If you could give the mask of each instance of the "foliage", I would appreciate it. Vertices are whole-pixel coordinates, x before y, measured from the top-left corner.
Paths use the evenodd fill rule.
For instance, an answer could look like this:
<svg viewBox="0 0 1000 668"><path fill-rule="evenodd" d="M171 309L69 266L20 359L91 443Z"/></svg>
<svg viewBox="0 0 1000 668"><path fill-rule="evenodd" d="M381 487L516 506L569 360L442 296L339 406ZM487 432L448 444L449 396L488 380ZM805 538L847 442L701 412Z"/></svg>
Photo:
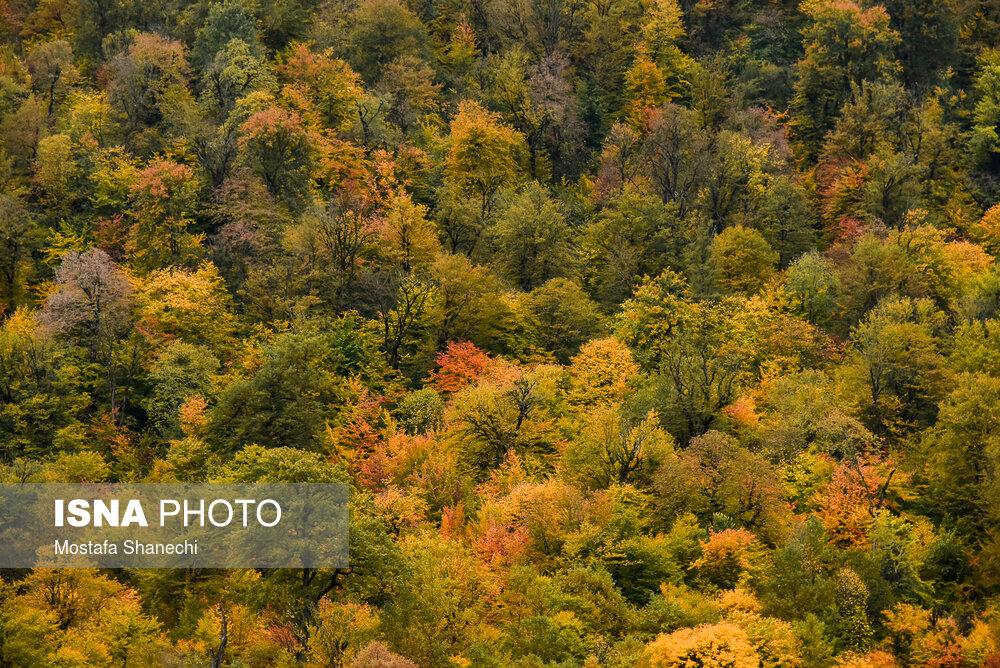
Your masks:
<svg viewBox="0 0 1000 668"><path fill-rule="evenodd" d="M266 666L595 668L599 666L926 667L1000 666L1000 9L985 0L616 0L167 2L0 0L0 482L337 482L351 486L350 565L344 569L6 570L0 578L0 666L262 668Z"/></svg>

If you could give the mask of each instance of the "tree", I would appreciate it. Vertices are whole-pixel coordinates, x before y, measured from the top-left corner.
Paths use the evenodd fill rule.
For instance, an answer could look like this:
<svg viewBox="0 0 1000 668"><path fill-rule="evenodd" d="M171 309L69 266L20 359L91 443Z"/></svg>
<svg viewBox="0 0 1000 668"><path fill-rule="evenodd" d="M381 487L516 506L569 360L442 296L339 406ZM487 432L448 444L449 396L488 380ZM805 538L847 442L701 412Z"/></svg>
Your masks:
<svg viewBox="0 0 1000 668"><path fill-rule="evenodd" d="M209 395L211 391L211 376L220 370L219 360L206 349L180 341L174 341L166 346L158 355L151 368L149 376L154 388L142 403L151 421L160 433L167 437L180 438L182 435L179 410L189 398L195 395Z"/></svg>
<svg viewBox="0 0 1000 668"><path fill-rule="evenodd" d="M870 645L873 631L868 615L869 590L864 582L852 568L846 567L840 570L837 575L836 592L836 602L839 614L840 640L843 647L849 650L865 651Z"/></svg>
<svg viewBox="0 0 1000 668"><path fill-rule="evenodd" d="M262 178L271 194L284 202L294 211L301 211L310 201L315 150L313 141L298 115L275 106L253 113L242 125L239 143L241 160Z"/></svg>
<svg viewBox="0 0 1000 668"><path fill-rule="evenodd" d="M36 175L41 191L40 195L53 215L64 215L70 211L77 200L76 188L80 171L79 166L74 158L72 139L64 134L52 134L39 141L34 166Z"/></svg>
<svg viewBox="0 0 1000 668"><path fill-rule="evenodd" d="M180 340L192 345L205 345L225 359L233 344L235 320L232 314L232 300L216 267L210 263L204 263L195 271L172 268L154 272L135 282L136 313L147 336L163 340Z"/></svg>
<svg viewBox="0 0 1000 668"><path fill-rule="evenodd" d="M183 44L158 35L143 33L137 35L129 46L109 63L111 81L108 90L109 103L126 115L127 133L141 133L144 128L152 128L163 122L168 114L170 100L186 94L188 65ZM131 139L132 144L139 140Z"/></svg>
<svg viewBox="0 0 1000 668"><path fill-rule="evenodd" d="M84 437L81 421L87 403L75 374L64 371L59 363L54 342L42 332L34 314L22 308L8 315L0 327L0 451L3 462L12 462L18 458L82 446Z"/></svg>
<svg viewBox="0 0 1000 668"><path fill-rule="evenodd" d="M201 27L197 30L192 51L195 60L203 66L207 66L217 59L219 53L233 47L233 41L241 42L251 57L259 57L264 54L256 26L256 19L241 0L226 0L222 2L214 2L208 8L208 12Z"/></svg>
<svg viewBox="0 0 1000 668"><path fill-rule="evenodd" d="M610 407L601 407L592 413L586 437L593 452L585 453L595 461L589 463L591 482L602 489L614 485L642 484L649 481L658 464L671 450L671 439L660 427L655 413L651 411L644 416L632 417ZM568 451L561 462L564 467L583 464L571 460L580 458L583 452L572 455Z"/></svg>
<svg viewBox="0 0 1000 668"><path fill-rule="evenodd" d="M458 391L468 384L478 379L487 369L490 363L490 356L468 341L449 341L445 350L437 355L435 362L438 368L432 371L429 382L436 391L453 393Z"/></svg>
<svg viewBox="0 0 1000 668"><path fill-rule="evenodd" d="M19 202L9 195L3 194L0 198L0 282L0 304L5 312L11 312L26 301L26 279L30 278L32 270L30 260L40 241L40 231L29 211Z"/></svg>
<svg viewBox="0 0 1000 668"><path fill-rule="evenodd" d="M995 426L999 417L994 399L1000 392L1000 380L979 374L963 374L958 380L957 386L942 403L936 425L923 434L923 443L926 453L925 475L928 481L934 513L955 518L967 530L988 532L992 541L997 541L994 512L989 505L994 502L998 471L992 463L1000 447Z"/></svg>
<svg viewBox="0 0 1000 668"><path fill-rule="evenodd" d="M534 445L534 422L538 417L540 398L537 391L537 380L522 376L509 383L482 382L461 391L456 399L455 409L463 433L473 446L471 458L474 463L483 468L499 467L510 452Z"/></svg>
<svg viewBox="0 0 1000 668"><path fill-rule="evenodd" d="M696 113L684 107L672 103L668 103L650 113L646 124L647 132L642 145L643 160L649 167L652 184L664 203L676 203L679 217L685 217L694 205L698 190L709 166L707 151L709 142L705 132L700 128Z"/></svg>
<svg viewBox="0 0 1000 668"><path fill-rule="evenodd" d="M0 606L0 660L7 665L30 665L45 666L54 664L58 643L56 639L59 629L55 615L50 612L26 606L20 601L4 592L3 602ZM11 587L5 583L4 588Z"/></svg>
<svg viewBox="0 0 1000 668"><path fill-rule="evenodd" d="M144 272L175 265L184 266L200 255L202 235L190 233L189 228L193 226L199 185L191 167L157 157L143 169L137 171L130 195L131 210L134 221L125 245L137 269Z"/></svg>
<svg viewBox="0 0 1000 668"><path fill-rule="evenodd" d="M341 482L343 473L317 453L311 452L290 447L278 447L266 448L251 444L233 456L213 481L219 483L324 483Z"/></svg>
<svg viewBox="0 0 1000 668"><path fill-rule="evenodd" d="M572 272L574 260L571 244L571 231L558 205L549 196L545 189L536 182L531 182L516 193L511 194L503 204L490 233L494 264L501 268L502 275L524 291L530 291L550 279L560 277Z"/></svg>
<svg viewBox="0 0 1000 668"><path fill-rule="evenodd" d="M243 377L235 376L221 393L211 416L210 441L234 451L253 444L269 447L289 446L314 451L320 449L326 425L334 420L351 395L346 378L351 373L364 377L383 377L385 369L371 333L358 330L350 319L336 322L333 330L322 332L291 332L282 335L260 350L260 364Z"/></svg>
<svg viewBox="0 0 1000 668"><path fill-rule="evenodd" d="M501 283L486 267L473 264L466 256L443 253L434 261L433 276L438 284L438 297L436 305L437 331L437 349L442 350L449 341L467 340L490 351L499 351L504 346L502 342L508 328L514 317L513 309L506 300Z"/></svg>
<svg viewBox="0 0 1000 668"><path fill-rule="evenodd" d="M372 641L356 655L349 665L349 668L416 668L417 664L402 656L391 651L383 644L377 641Z"/></svg>
<svg viewBox="0 0 1000 668"><path fill-rule="evenodd" d="M636 58L633 64L625 74L624 83L624 106L622 110L622 117L634 127L642 127L646 115L649 111L661 105L673 96L668 93L666 79L663 72L657 64L641 52Z"/></svg>
<svg viewBox="0 0 1000 668"><path fill-rule="evenodd" d="M503 186L514 184L519 176L524 143L523 137L513 129L501 123L498 115L489 112L473 101L463 101L451 124L448 151L445 157L445 183L457 197L468 197L474 202L476 221L470 239L461 238L446 226L445 230L453 250L462 247L469 253L475 249L484 224L493 210L497 193Z"/></svg>
<svg viewBox="0 0 1000 668"><path fill-rule="evenodd" d="M312 51L304 44L296 44L281 62L277 71L305 95L318 114L323 126L333 132L344 130L357 116L357 106L361 98L362 90L360 77L345 61L335 58L332 49L317 53Z"/></svg>
<svg viewBox="0 0 1000 668"><path fill-rule="evenodd" d="M890 25L900 36L897 53L902 66L903 79L908 85L929 86L940 80L959 59L959 19L951 4L938 0L919 0L915 2L906 2L899 0L889 0L883 4L890 18Z"/></svg>
<svg viewBox="0 0 1000 668"><path fill-rule="evenodd" d="M784 289L790 300L793 308L804 318L819 326L828 326L839 310L842 293L839 280L832 262L827 258L814 251L800 257L787 271L785 278Z"/></svg>
<svg viewBox="0 0 1000 668"><path fill-rule="evenodd" d="M398 369L402 358L408 348L413 348L419 340L422 328L425 324L425 316L430 309L430 301L434 293L434 285L424 278L408 277L400 281L390 300L381 306L378 316L383 332L383 347L390 367Z"/></svg>
<svg viewBox="0 0 1000 668"><path fill-rule="evenodd" d="M385 65L405 56L423 57L427 50L427 35L425 26L405 5L397 0L366 0L360 4L353 17L354 26L349 36L349 40L353 48L355 67L367 83L374 84L382 73Z"/></svg>
<svg viewBox="0 0 1000 668"><path fill-rule="evenodd" d="M1000 52L991 50L984 53L979 59L979 70L975 79L975 86L979 98L974 109L974 123L971 144L979 161L984 162L991 159L1000 147L1000 137L996 128L1000 125Z"/></svg>
<svg viewBox="0 0 1000 668"><path fill-rule="evenodd" d="M406 432L412 434L423 434L438 429L443 423L444 403L437 391L430 387L426 387L409 394L400 402L395 411L395 415Z"/></svg>
<svg viewBox="0 0 1000 668"><path fill-rule="evenodd" d="M825 133L833 127L833 122L850 93L852 84L860 85L862 81L876 81L892 77L898 69L893 52L900 40L899 34L891 28L889 15L883 7L864 8L852 1L812 0L802 6L809 22L805 28L803 43L805 54L796 66L798 76L792 106L794 115L793 126L804 156L811 158L816 156Z"/></svg>
<svg viewBox="0 0 1000 668"><path fill-rule="evenodd" d="M131 311L132 289L127 279L103 251L92 249L84 253L69 252L57 269L55 277L58 291L50 296L39 313L39 321L48 332L80 343L87 349L90 361L99 364L104 370L110 412L119 423L123 419L132 386L140 369L145 347L131 335L133 323Z"/></svg>
<svg viewBox="0 0 1000 668"><path fill-rule="evenodd" d="M273 92L277 85L269 65L261 55L255 53L252 47L242 40L234 39L217 51L205 70L202 86L202 103L209 107L219 121L224 121L233 109L239 99L254 91Z"/></svg>
<svg viewBox="0 0 1000 668"><path fill-rule="evenodd" d="M866 388L861 404L870 428L878 435L931 420L935 411L934 404L939 392L946 386L947 378L934 333L943 325L942 316L928 300L890 299L879 303L852 332L855 347L851 369L860 376L854 381Z"/></svg>
<svg viewBox="0 0 1000 668"><path fill-rule="evenodd" d="M755 292L761 289L774 275L779 256L758 232L738 225L725 230L713 239L710 252L710 261L716 286L724 292Z"/></svg>
<svg viewBox="0 0 1000 668"><path fill-rule="evenodd" d="M536 63L523 49L513 49L490 57L490 74L485 91L492 106L500 109L505 119L524 135L528 151L528 171L532 177L544 182L561 171L577 172L582 128L578 116L578 104L566 75L570 63L560 52L553 53Z"/></svg>
<svg viewBox="0 0 1000 668"><path fill-rule="evenodd" d="M756 141L746 133L722 131L716 139L712 148L712 168L707 174L707 182L700 192L699 210L708 223L710 234L718 234L730 225L743 225L751 228L764 217L764 208L770 198L774 178L780 167L773 145Z"/></svg>
<svg viewBox="0 0 1000 668"><path fill-rule="evenodd" d="M532 320L539 341L544 348L552 352L561 363L567 363L570 358L578 352L581 345L600 331L600 318L595 305L578 284L567 279L554 278L539 286L527 296L525 305Z"/></svg>
<svg viewBox="0 0 1000 668"><path fill-rule="evenodd" d="M73 61L73 53L70 44L64 40L57 40L36 45L27 58L28 69L32 78L32 87L36 94L41 96L47 107L47 115L51 117L57 105L57 99L64 93L64 89L68 83L74 80L76 73Z"/></svg>
<svg viewBox="0 0 1000 668"><path fill-rule="evenodd" d="M658 494L657 503L670 517L692 512L705 519L710 519L721 513L737 525L755 530L770 538L775 538L782 533L785 512L783 508L775 471L763 458L738 445L732 437L716 431L710 431L691 440L683 451L664 461L656 475L654 486ZM722 585L730 588L734 582Z"/></svg>
<svg viewBox="0 0 1000 668"><path fill-rule="evenodd" d="M751 668L760 665L760 658L744 631L738 626L729 622L722 622L717 624L707 625L679 630L669 634L662 634L647 645L646 652L650 666L658 668L679 668L693 664L710 668Z"/></svg>
<svg viewBox="0 0 1000 668"><path fill-rule="evenodd" d="M694 315L694 310L688 302L690 298L690 290L685 280L675 272L667 270L655 278L645 280L633 298L623 303L617 324L618 336L636 352L636 358L648 368L656 368L665 353L664 348L674 336L689 317Z"/></svg>
<svg viewBox="0 0 1000 668"><path fill-rule="evenodd" d="M609 336L609 338L592 340L582 345L578 354L572 358L569 368L573 385L567 394L571 404L580 404L583 409L596 405L618 403L625 398L632 382L638 378L640 370L630 349L617 339Z"/></svg>
<svg viewBox="0 0 1000 668"><path fill-rule="evenodd" d="M380 621L378 611L367 604L347 603L337 603L325 598L320 600L315 622L310 630L309 636L311 640L311 659L331 665L342 665L349 660L352 666L358 664L363 665L367 662L374 663L372 646L378 644L373 641ZM388 665L389 657L380 657L377 665Z"/></svg>
<svg viewBox="0 0 1000 668"><path fill-rule="evenodd" d="M409 195L402 193L391 195L385 217L385 223L380 230L379 234L385 246L382 251L405 275L415 271L427 271L440 247L436 226L427 217L427 207L414 202Z"/></svg>
<svg viewBox="0 0 1000 668"><path fill-rule="evenodd" d="M724 302L718 306L696 308L674 336L665 341L656 341L656 349L659 353L654 366L659 371L658 384L662 405L660 413L666 420L668 429L682 444L708 430L722 408L728 405L738 397L749 366L749 353L746 340L741 340L732 327L737 304Z"/></svg>
<svg viewBox="0 0 1000 668"><path fill-rule="evenodd" d="M387 113L387 120L396 126L404 136L429 114L436 112L440 107L441 84L435 82L435 72L427 62L413 56L402 56L387 65L377 88L389 96L389 109Z"/></svg>
<svg viewBox="0 0 1000 668"><path fill-rule="evenodd" d="M657 276L666 270L679 268L683 237L682 226L675 207L663 205L657 197L630 187L611 197L596 219L585 230L580 243L585 277L588 287L603 305L610 307L632 296L644 276Z"/></svg>

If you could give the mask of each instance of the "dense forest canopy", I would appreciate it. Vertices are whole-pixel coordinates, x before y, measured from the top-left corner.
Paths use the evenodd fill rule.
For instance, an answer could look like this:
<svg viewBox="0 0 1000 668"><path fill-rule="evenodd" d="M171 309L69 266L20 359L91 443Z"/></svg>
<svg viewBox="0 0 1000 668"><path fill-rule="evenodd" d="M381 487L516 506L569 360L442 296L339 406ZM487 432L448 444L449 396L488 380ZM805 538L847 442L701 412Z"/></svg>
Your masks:
<svg viewBox="0 0 1000 668"><path fill-rule="evenodd" d="M200 0L0 0L0 479L4 482L346 482L352 488L351 567L337 570L6 570L0 579L0 664L3 668L327 666L865 668L1000 666L1000 29L996 0Z"/></svg>

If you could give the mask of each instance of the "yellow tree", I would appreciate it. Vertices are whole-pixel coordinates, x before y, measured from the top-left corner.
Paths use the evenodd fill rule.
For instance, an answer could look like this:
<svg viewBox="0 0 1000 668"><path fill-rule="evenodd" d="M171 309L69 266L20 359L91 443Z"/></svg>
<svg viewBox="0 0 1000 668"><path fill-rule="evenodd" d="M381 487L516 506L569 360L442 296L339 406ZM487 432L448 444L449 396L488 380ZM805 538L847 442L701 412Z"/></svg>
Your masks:
<svg viewBox="0 0 1000 668"><path fill-rule="evenodd" d="M446 194L456 200L473 200L471 230L445 229L454 248L464 246L469 253L474 248L483 229L483 224L492 211L498 191L504 186L514 184L520 179L525 152L525 142L523 136L511 127L501 122L499 115L488 111L475 101L467 100L459 104L459 112L453 120L444 163Z"/></svg>
<svg viewBox="0 0 1000 668"><path fill-rule="evenodd" d="M670 634L662 634L647 646L645 665L651 668L687 668L691 666L699 666L703 668L759 668L761 660L750 641L745 631L737 625L729 622L722 622L717 624L704 625L694 628L681 629Z"/></svg>
<svg viewBox="0 0 1000 668"><path fill-rule="evenodd" d="M231 309L231 301L222 278L214 264L207 262L194 271L173 268L157 271L143 278L135 280L136 298L139 316L144 329L155 336L169 339L178 338L186 343L206 345L218 354L224 353L233 342L232 337L235 325Z"/></svg>

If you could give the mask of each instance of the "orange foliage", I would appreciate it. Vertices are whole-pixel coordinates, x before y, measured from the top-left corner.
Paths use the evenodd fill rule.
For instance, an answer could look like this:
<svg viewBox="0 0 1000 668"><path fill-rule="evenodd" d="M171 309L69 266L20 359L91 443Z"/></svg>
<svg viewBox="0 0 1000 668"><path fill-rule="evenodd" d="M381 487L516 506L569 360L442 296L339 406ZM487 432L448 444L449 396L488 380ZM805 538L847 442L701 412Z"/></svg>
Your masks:
<svg viewBox="0 0 1000 668"><path fill-rule="evenodd" d="M907 475L897 470L895 461L876 453L866 453L855 458L851 457L839 463L834 471L831 482L825 489L822 498L818 500L824 512L820 515L832 541L845 546L864 546L868 543L867 532L880 507L887 505L888 489L883 493L883 488L890 482L889 477L897 484L905 484Z"/></svg>
<svg viewBox="0 0 1000 668"><path fill-rule="evenodd" d="M691 566L712 582L724 588L731 588L738 582L741 575L752 568L760 551L760 545L756 537L751 532L742 529L728 529L712 533L707 541L701 541L702 554Z"/></svg>
<svg viewBox="0 0 1000 668"><path fill-rule="evenodd" d="M428 384L439 392L448 392L453 393L482 376L490 365L490 356L469 341L448 342L445 352L438 354L435 360L439 368L431 373Z"/></svg>
<svg viewBox="0 0 1000 668"><path fill-rule="evenodd" d="M761 665L759 656L750 641L745 631L735 624L728 622L722 622L717 624L681 629L670 634L661 635L647 646L648 665L657 668L687 668L691 666L699 666L703 668L757 668Z"/></svg>

